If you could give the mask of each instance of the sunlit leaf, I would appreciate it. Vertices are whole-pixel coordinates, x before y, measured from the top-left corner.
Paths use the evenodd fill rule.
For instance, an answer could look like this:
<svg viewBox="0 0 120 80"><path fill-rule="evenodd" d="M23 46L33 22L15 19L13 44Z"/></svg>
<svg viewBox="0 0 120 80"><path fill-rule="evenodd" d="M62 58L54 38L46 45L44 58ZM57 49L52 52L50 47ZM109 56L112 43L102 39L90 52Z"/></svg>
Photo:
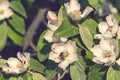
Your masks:
<svg viewBox="0 0 120 80"><path fill-rule="evenodd" d="M32 73L32 76L33 80L47 80L42 74L36 73Z"/></svg>
<svg viewBox="0 0 120 80"><path fill-rule="evenodd" d="M83 26L87 28L88 30L89 28L90 33L94 36L96 34L96 30L98 25L96 21L90 18L88 19L81 24L81 26Z"/></svg>
<svg viewBox="0 0 120 80"><path fill-rule="evenodd" d="M92 35L89 30L85 27L80 26L79 29L80 35L83 42L88 49L90 49L92 47L93 43L93 39Z"/></svg>
<svg viewBox="0 0 120 80"><path fill-rule="evenodd" d="M70 66L70 75L72 79L73 80L86 80L86 77L84 67L78 62L76 62Z"/></svg>
<svg viewBox="0 0 120 80"><path fill-rule="evenodd" d="M8 26L7 26L5 22L1 23L0 24L0 50L1 50L5 47L7 39Z"/></svg>
<svg viewBox="0 0 120 80"><path fill-rule="evenodd" d="M36 60L32 58L30 60L30 69L31 69L44 74L44 70L45 68L41 63Z"/></svg>
<svg viewBox="0 0 120 80"><path fill-rule="evenodd" d="M14 14L9 20L10 23L14 29L18 32L23 35L25 34L25 22L23 18L15 13Z"/></svg>
<svg viewBox="0 0 120 80"><path fill-rule="evenodd" d="M23 46L24 39L25 38L14 31L9 27L8 30L8 37L16 44L20 46Z"/></svg>
<svg viewBox="0 0 120 80"><path fill-rule="evenodd" d="M10 7L15 11L24 17L26 17L26 13L24 8L20 1L21 0L12 0L10 3Z"/></svg>
<svg viewBox="0 0 120 80"><path fill-rule="evenodd" d="M114 66L110 66L107 73L107 79L105 80L120 80L120 69L118 65L112 65Z"/></svg>
<svg viewBox="0 0 120 80"><path fill-rule="evenodd" d="M68 19L64 19L61 25L55 32L55 36L60 37L71 37L75 35L79 34L78 28L71 24Z"/></svg>

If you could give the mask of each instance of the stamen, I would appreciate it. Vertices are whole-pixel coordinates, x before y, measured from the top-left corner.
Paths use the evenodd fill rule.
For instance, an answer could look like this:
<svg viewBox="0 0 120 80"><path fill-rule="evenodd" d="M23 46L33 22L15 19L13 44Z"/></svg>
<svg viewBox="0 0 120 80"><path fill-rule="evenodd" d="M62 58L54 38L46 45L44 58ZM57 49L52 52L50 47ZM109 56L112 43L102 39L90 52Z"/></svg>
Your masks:
<svg viewBox="0 0 120 80"><path fill-rule="evenodd" d="M61 53L60 56L61 59L65 60L65 58L70 54L66 51L65 51Z"/></svg>
<svg viewBox="0 0 120 80"><path fill-rule="evenodd" d="M4 12L5 11L0 9L0 14L1 16Z"/></svg>
<svg viewBox="0 0 120 80"><path fill-rule="evenodd" d="M104 50L103 53L105 57L111 57L112 55L110 51L106 50Z"/></svg>

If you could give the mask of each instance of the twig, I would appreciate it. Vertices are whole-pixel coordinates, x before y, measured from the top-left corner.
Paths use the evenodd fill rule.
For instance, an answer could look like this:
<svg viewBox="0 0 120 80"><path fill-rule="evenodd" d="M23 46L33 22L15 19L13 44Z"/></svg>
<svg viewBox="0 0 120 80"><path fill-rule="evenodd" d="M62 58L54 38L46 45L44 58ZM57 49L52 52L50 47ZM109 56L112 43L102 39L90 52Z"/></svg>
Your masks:
<svg viewBox="0 0 120 80"><path fill-rule="evenodd" d="M29 47L27 46L31 46L34 50L37 50L34 45L32 41L32 40L37 28L38 28L39 24L41 23L44 18L46 11L47 13L47 8L41 8L43 9L39 9L37 16L35 18L28 29L28 30L24 38L23 52ZM32 43L32 47L31 45Z"/></svg>

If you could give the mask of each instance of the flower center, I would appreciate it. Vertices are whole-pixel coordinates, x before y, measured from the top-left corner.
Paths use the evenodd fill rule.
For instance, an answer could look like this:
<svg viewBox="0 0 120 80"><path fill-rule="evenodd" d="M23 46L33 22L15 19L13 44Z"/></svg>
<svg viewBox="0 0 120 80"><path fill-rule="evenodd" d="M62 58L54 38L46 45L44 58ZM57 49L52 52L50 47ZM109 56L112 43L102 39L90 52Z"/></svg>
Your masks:
<svg viewBox="0 0 120 80"><path fill-rule="evenodd" d="M4 12L4 10L0 9L0 14L1 16Z"/></svg>
<svg viewBox="0 0 120 80"><path fill-rule="evenodd" d="M66 51L65 51L61 53L60 56L61 59L65 60L65 58L70 54Z"/></svg>
<svg viewBox="0 0 120 80"><path fill-rule="evenodd" d="M23 68L24 64L20 61L17 65L18 68Z"/></svg>
<svg viewBox="0 0 120 80"><path fill-rule="evenodd" d="M106 50L104 50L103 53L105 57L111 57L112 55L110 51Z"/></svg>

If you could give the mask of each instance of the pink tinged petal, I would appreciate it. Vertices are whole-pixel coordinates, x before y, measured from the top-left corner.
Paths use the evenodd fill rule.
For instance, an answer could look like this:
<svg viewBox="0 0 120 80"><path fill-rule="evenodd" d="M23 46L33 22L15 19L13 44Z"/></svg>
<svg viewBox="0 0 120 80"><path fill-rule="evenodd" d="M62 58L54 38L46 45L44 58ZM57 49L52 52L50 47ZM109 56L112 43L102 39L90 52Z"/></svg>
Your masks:
<svg viewBox="0 0 120 80"><path fill-rule="evenodd" d="M112 14L117 14L118 12L117 8L113 7L112 3L111 5L110 3L109 8Z"/></svg>
<svg viewBox="0 0 120 80"><path fill-rule="evenodd" d="M118 22L113 15L108 15L106 18L106 20L109 26L113 26L118 24Z"/></svg>
<svg viewBox="0 0 120 80"><path fill-rule="evenodd" d="M80 3L79 5L78 0L70 0L70 7L71 11L81 10L80 9Z"/></svg>
<svg viewBox="0 0 120 80"><path fill-rule="evenodd" d="M111 30L113 36L117 36L116 35L118 29L118 25L114 25Z"/></svg>
<svg viewBox="0 0 120 80"><path fill-rule="evenodd" d="M94 39L103 39L103 35L101 34L95 34Z"/></svg>
<svg viewBox="0 0 120 80"><path fill-rule="evenodd" d="M118 39L120 39L120 27L118 27L117 36Z"/></svg>
<svg viewBox="0 0 120 80"><path fill-rule="evenodd" d="M111 45L111 49L112 55L115 55L113 56L117 57L119 53L118 42L117 40L112 39L110 43Z"/></svg>
<svg viewBox="0 0 120 80"><path fill-rule="evenodd" d="M64 53L65 48L64 44L65 45L64 43L59 43L61 44L57 43L54 43L52 46L52 50L55 54L56 53L60 55L63 51Z"/></svg>
<svg viewBox="0 0 120 80"><path fill-rule="evenodd" d="M105 33L108 29L109 28L107 23L106 22L102 22L98 24L99 31L102 33Z"/></svg>
<svg viewBox="0 0 120 80"><path fill-rule="evenodd" d="M62 37L60 37L60 40L63 42L65 42L69 39Z"/></svg>
<svg viewBox="0 0 120 80"><path fill-rule="evenodd" d="M60 62L58 66L64 70L69 66L69 62L65 61L61 61L63 62Z"/></svg>
<svg viewBox="0 0 120 80"><path fill-rule="evenodd" d="M87 6L81 15L82 18L87 16L89 13L93 11L93 8L89 6Z"/></svg>
<svg viewBox="0 0 120 80"><path fill-rule="evenodd" d="M4 10L8 9L10 5L11 4L7 1L4 1L0 3L0 8L2 8Z"/></svg>
<svg viewBox="0 0 120 80"><path fill-rule="evenodd" d="M109 39L113 38L112 33L109 31L108 31L104 33L103 34L104 39Z"/></svg>
<svg viewBox="0 0 120 80"><path fill-rule="evenodd" d="M50 30L48 30L44 36L44 39L48 41L48 42L52 42L57 41L57 40L56 36L55 38L53 34L55 33L54 32Z"/></svg>
<svg viewBox="0 0 120 80"><path fill-rule="evenodd" d="M103 51L103 50L100 45L95 45L94 47L90 49L93 53L93 55L97 57L98 56L99 57L103 57L103 53L102 55Z"/></svg>
<svg viewBox="0 0 120 80"><path fill-rule="evenodd" d="M57 22L58 18L55 12L53 11L48 11L47 14L47 19L50 21Z"/></svg>
<svg viewBox="0 0 120 80"><path fill-rule="evenodd" d="M96 57L95 57L91 60L94 62L98 64L103 64L103 62L101 62L102 58Z"/></svg>
<svg viewBox="0 0 120 80"><path fill-rule="evenodd" d="M14 58L10 57L9 59L8 57L7 63L10 68L16 68L20 61L16 58Z"/></svg>
<svg viewBox="0 0 120 80"><path fill-rule="evenodd" d="M57 63L58 63L62 60L59 58L59 54L52 52L49 53L49 58L47 58Z"/></svg>
<svg viewBox="0 0 120 80"><path fill-rule="evenodd" d="M111 47L110 42L112 40L108 39L107 40L101 39L100 44L101 48L104 50L106 50L111 51Z"/></svg>
<svg viewBox="0 0 120 80"><path fill-rule="evenodd" d="M4 17L8 19L9 18L13 15L13 13L11 9L7 9L6 11L5 9L4 16Z"/></svg>
<svg viewBox="0 0 120 80"><path fill-rule="evenodd" d="M117 61L116 59L116 63L120 66L120 57Z"/></svg>
<svg viewBox="0 0 120 80"><path fill-rule="evenodd" d="M104 15L103 12L102 8L99 8L98 10L98 14L99 16L103 16Z"/></svg>
<svg viewBox="0 0 120 80"><path fill-rule="evenodd" d="M47 23L48 28L54 32L59 28L60 24L61 23L56 22L48 21L48 25Z"/></svg>

